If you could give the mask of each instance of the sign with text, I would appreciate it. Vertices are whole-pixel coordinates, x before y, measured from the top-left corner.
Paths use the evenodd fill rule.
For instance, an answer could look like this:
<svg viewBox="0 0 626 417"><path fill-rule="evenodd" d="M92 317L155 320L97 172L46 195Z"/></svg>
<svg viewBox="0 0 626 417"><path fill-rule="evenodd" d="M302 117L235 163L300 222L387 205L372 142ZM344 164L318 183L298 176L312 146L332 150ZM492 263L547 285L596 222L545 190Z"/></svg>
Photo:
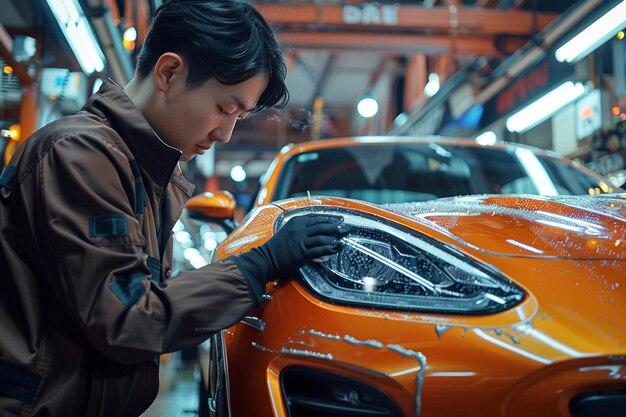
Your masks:
<svg viewBox="0 0 626 417"><path fill-rule="evenodd" d="M365 4L358 5L352 4L343 6L343 19L346 24L375 25L386 25L393 26L398 24L398 12L399 6L395 5L381 5L374 3L363 3Z"/></svg>

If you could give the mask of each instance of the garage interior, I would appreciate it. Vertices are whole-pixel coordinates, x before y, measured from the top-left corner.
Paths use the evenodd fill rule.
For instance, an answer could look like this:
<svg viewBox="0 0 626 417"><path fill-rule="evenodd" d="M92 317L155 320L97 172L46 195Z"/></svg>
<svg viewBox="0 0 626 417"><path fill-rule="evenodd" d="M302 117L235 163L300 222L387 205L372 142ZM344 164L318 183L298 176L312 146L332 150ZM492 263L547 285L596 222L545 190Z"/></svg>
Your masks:
<svg viewBox="0 0 626 417"><path fill-rule="evenodd" d="M364 136L405 136L467 138L489 145L498 142L513 142L552 151L578 162L610 180L616 188L626 184L626 2L615 0L419 0L411 1L265 0L251 2L273 27L286 59L290 101L285 109L264 111L238 123L229 144L221 144L182 166L184 173L196 186L196 192L226 190L233 194L239 208L251 206L261 178L275 157L286 145L341 137ZM162 0L0 0L0 154L4 168L17 147L35 130L60 117L76 112L107 77L123 86L132 78L135 62L152 17ZM160 397L144 417L184 416L197 414L197 370L194 352L179 352L161 358L163 376ZM569 55L560 47L608 13L618 17L615 27L577 54ZM538 117L528 125L515 120L517 114L561 86L576 89L573 98L553 109L544 104ZM87 53L75 44L78 34L65 28L83 25L92 42ZM74 7L75 14L62 24L54 7Z"/></svg>

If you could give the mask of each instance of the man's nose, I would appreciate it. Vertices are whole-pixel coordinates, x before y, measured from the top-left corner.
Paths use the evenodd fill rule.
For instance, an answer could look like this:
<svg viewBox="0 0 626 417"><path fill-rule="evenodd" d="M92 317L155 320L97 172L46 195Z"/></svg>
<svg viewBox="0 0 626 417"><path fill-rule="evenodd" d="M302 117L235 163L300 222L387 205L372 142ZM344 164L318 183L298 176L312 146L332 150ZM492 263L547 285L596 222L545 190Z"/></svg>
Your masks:
<svg viewBox="0 0 626 417"><path fill-rule="evenodd" d="M234 117L232 120L228 120L224 121L224 123L214 130L213 134L213 138L218 141L225 144L229 142L231 138L233 131L237 121Z"/></svg>

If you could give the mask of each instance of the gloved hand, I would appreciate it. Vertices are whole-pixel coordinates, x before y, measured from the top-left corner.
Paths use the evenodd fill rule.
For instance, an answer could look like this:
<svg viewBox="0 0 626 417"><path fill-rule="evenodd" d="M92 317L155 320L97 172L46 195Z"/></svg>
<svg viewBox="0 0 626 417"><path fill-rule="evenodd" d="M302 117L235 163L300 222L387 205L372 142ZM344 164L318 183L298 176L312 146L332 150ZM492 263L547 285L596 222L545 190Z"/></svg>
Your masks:
<svg viewBox="0 0 626 417"><path fill-rule="evenodd" d="M276 279L283 278L295 272L308 262L320 257L336 253L344 244L339 238L348 231L348 225L342 225L343 220L340 216L333 217L310 214L294 217L281 227L272 238L257 248L264 257L268 265L266 279Z"/></svg>
<svg viewBox="0 0 626 417"><path fill-rule="evenodd" d="M263 284L268 281L287 277L295 272L305 264L317 258L336 253L340 250L343 244L340 238L348 232L350 226L342 224L344 220L338 216L308 214L293 217L277 231L275 235L262 245L242 254L228 259L235 262L250 284L258 289L260 282L259 276L263 278Z"/></svg>

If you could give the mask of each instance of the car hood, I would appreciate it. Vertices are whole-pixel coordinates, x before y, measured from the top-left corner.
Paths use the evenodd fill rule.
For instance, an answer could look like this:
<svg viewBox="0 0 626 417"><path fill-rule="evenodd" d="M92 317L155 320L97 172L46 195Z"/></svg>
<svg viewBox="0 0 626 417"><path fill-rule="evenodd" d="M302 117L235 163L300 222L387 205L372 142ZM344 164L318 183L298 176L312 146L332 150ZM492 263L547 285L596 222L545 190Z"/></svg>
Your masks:
<svg viewBox="0 0 626 417"><path fill-rule="evenodd" d="M604 259L609 260L626 259L626 195L614 195L594 196L563 196L555 197L487 195L448 198L426 202L383 205L386 209L443 232L464 245L498 256L594 260Z"/></svg>

